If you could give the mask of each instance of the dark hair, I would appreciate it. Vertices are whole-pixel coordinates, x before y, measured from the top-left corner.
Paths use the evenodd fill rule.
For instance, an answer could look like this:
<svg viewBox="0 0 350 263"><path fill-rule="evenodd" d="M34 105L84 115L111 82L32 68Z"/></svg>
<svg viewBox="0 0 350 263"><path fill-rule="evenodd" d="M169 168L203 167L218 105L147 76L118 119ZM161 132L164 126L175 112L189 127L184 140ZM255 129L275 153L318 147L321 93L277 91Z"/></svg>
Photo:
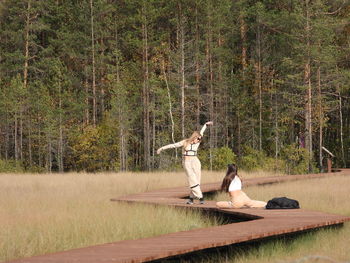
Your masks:
<svg viewBox="0 0 350 263"><path fill-rule="evenodd" d="M221 187L221 191L229 192L229 187L231 183L234 179L237 174L237 170L238 170L236 165L234 164L228 164L228 166L227 171L222 183Z"/></svg>

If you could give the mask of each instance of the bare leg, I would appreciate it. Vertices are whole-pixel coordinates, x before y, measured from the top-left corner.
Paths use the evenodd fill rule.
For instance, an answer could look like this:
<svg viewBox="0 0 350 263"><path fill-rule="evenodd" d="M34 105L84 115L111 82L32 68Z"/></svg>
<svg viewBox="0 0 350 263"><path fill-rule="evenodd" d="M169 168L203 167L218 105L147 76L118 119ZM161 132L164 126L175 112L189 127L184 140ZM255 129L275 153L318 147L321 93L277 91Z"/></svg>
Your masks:
<svg viewBox="0 0 350 263"><path fill-rule="evenodd" d="M227 201L219 201L221 202L217 202L216 205L218 208L233 208L232 203L233 202Z"/></svg>
<svg viewBox="0 0 350 263"><path fill-rule="evenodd" d="M255 208L265 208L267 204L267 203L263 201L251 200L246 204L248 207Z"/></svg>
<svg viewBox="0 0 350 263"><path fill-rule="evenodd" d="M265 208L265 207L267 203L262 201L252 200L244 193L244 199L245 197L244 204L246 206L252 208Z"/></svg>

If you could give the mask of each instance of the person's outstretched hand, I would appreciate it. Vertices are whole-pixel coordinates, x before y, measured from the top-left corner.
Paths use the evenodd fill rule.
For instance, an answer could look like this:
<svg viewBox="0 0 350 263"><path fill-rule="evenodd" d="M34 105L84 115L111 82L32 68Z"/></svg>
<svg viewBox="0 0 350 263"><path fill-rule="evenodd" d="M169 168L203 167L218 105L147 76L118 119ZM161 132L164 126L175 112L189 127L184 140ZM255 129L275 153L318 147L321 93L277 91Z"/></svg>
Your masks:
<svg viewBox="0 0 350 263"><path fill-rule="evenodd" d="M159 155L161 152L161 148L160 148L155 152Z"/></svg>
<svg viewBox="0 0 350 263"><path fill-rule="evenodd" d="M204 123L207 125L213 125L213 122L211 121Z"/></svg>

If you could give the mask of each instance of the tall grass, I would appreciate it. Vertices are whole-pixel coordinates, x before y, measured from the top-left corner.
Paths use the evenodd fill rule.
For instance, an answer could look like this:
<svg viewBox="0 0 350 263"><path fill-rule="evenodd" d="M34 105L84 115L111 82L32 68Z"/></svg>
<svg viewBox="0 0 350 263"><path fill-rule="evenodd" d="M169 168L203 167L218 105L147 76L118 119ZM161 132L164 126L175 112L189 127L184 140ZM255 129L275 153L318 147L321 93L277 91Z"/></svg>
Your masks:
<svg viewBox="0 0 350 263"><path fill-rule="evenodd" d="M135 239L196 228L207 227L218 223L212 218L204 218L201 213L175 209L162 206L157 207L148 205L111 202L110 199L119 196L175 186L187 186L184 172L165 173L159 172L151 173L113 173L87 174L81 173L34 175L0 174L0 261L3 261L58 251L127 239ZM202 182L215 182L221 180L224 172L203 172Z"/></svg>
<svg viewBox="0 0 350 263"><path fill-rule="evenodd" d="M0 175L0 261L4 261L41 254L127 239L134 239L152 236L172 232L210 226L217 223L213 220L203 220L203 215L197 212L185 211L162 206L157 207L148 205L119 203L109 201L114 197L161 188L186 185L184 173L142 173L102 174L72 174L61 175ZM203 181L217 181L220 173L203 173Z"/></svg>
<svg viewBox="0 0 350 263"><path fill-rule="evenodd" d="M304 234L291 239L280 239L261 243L260 245L249 247L249 249L243 249L235 247L230 248L228 254L214 255L208 259L199 259L198 262L233 262L246 263L259 262L263 263L268 262L277 262L279 263L286 262L290 263L303 262L350 262L350 222L344 224L344 227L338 229L330 228ZM350 177L341 176L335 177L290 182L264 186L255 186L243 189L252 199L268 201L274 197L278 197L285 196L299 201L302 209L314 210L350 216L350 202L349 195ZM228 198L224 193L216 195L217 200L224 200Z"/></svg>
<svg viewBox="0 0 350 263"><path fill-rule="evenodd" d="M0 175L0 261L4 261L19 258L122 240L148 237L173 232L211 226L218 224L215 219L204 217L201 213L159 206L110 202L110 198L135 193L176 186L186 186L185 176L183 172L167 173L158 172L154 173L139 173L95 174L73 173L61 175ZM304 208L349 215L350 205L347 199L347 191L348 179L344 177L315 180L311 180L268 186L247 188L246 192L254 199L267 200L276 196L286 196L298 199ZM346 225L343 229L335 231L331 230L324 230L296 240L295 244L270 243L235 254L235 248L231 253L198 260L205 262L225 262L226 257L233 262L271 262L271 258L291 259L308 254L304 247L313 249L315 255L325 247L329 252L335 245L334 254L341 255L337 258L343 259L349 256L344 244L348 242L350 228ZM221 172L203 172L202 183L221 181L225 171ZM276 175L269 173L241 173L244 178ZM325 245L317 239L320 238L330 243ZM218 199L227 199L227 195L219 195ZM327 252L323 255L334 255ZM343 257L339 252L343 250Z"/></svg>

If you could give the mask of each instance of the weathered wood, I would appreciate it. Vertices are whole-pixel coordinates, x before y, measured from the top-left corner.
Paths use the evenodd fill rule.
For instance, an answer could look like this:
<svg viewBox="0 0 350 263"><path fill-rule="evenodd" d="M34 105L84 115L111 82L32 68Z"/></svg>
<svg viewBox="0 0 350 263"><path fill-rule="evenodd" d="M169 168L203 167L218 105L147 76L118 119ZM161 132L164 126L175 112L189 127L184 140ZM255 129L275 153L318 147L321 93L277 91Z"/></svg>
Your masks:
<svg viewBox="0 0 350 263"><path fill-rule="evenodd" d="M215 211L230 214L234 217L245 218L249 221L179 232L135 240L129 240L77 249L12 261L12 263L57 263L74 262L78 263L101 262L118 262L122 263L133 262L144 262L161 259L214 247L219 247L276 236L299 232L321 227L340 224L350 221L349 217L320 212L301 209L283 210L247 209L216 209L214 201L207 201L205 205L196 204L191 206L186 205L184 199L188 194L188 189L184 187L177 188L165 189L144 193L130 195L112 199L112 201L138 202ZM245 186L268 184L296 180L339 175L350 175L350 170L343 170L336 173L299 175L248 179L244 181ZM219 189L220 183L204 184L202 188L203 192L211 192Z"/></svg>

